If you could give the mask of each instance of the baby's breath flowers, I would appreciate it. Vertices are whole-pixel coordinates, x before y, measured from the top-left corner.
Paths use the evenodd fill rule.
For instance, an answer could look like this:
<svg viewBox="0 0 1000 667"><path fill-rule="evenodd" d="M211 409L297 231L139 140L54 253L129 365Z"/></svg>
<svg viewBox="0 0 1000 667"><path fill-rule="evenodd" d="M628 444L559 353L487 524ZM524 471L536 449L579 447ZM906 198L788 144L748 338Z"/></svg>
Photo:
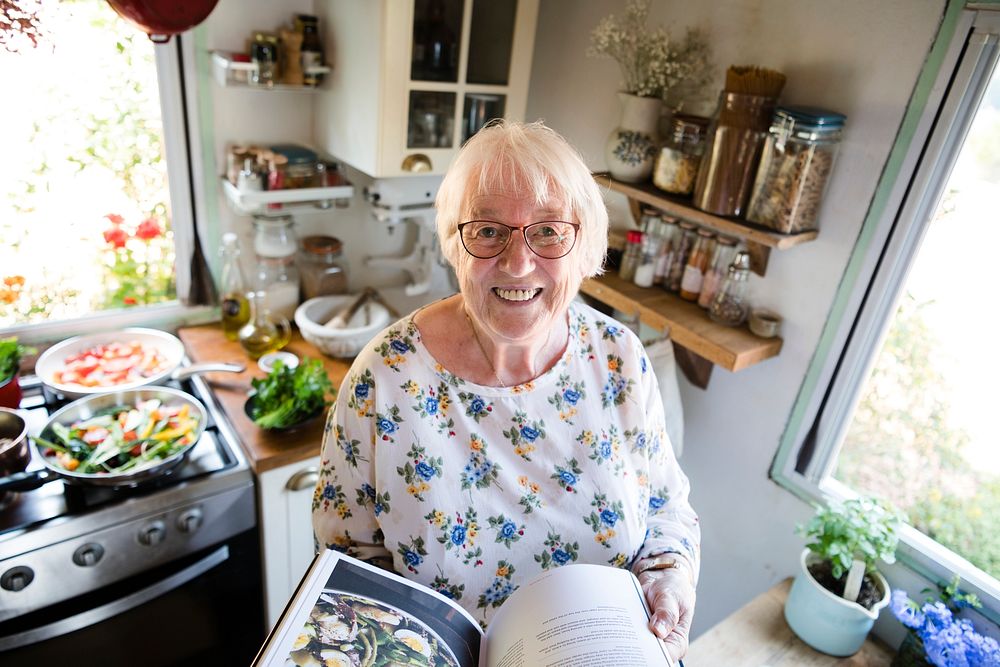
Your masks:
<svg viewBox="0 0 1000 667"><path fill-rule="evenodd" d="M662 26L650 31L648 27L649 0L630 0L626 6L624 18L620 18L612 14L601 20L591 33L591 43L586 55L593 57L610 57L617 61L624 77L623 92L638 96L667 99L671 91L683 84L687 87L704 83L707 78L709 48L703 33L697 29L688 29L683 40L673 43L669 34Z"/></svg>

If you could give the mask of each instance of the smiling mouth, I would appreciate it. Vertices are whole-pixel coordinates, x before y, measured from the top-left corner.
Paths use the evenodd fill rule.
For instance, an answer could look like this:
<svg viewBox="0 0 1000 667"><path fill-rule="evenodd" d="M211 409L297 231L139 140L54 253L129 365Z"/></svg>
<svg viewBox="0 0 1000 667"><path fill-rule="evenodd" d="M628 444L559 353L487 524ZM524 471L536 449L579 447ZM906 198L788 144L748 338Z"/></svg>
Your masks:
<svg viewBox="0 0 1000 667"><path fill-rule="evenodd" d="M507 301L524 302L534 299L542 290L539 288L525 290L519 289L512 289L492 288L493 293L502 299Z"/></svg>

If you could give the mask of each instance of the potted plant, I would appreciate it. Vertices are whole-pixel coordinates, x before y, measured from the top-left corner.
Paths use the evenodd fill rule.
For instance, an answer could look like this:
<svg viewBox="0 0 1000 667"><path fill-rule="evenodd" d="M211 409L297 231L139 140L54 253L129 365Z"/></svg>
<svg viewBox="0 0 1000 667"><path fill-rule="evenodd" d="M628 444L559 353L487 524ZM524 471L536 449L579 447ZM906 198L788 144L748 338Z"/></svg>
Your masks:
<svg viewBox="0 0 1000 667"><path fill-rule="evenodd" d="M0 339L0 407L19 408L22 395L18 379L21 357L30 354L34 354L36 350L19 344L16 337Z"/></svg>
<svg viewBox="0 0 1000 667"><path fill-rule="evenodd" d="M939 594L937 598L928 596L922 606L910 599L904 590L892 591L890 608L895 616L909 630L892 663L892 667L914 667L964 665L968 667L986 667L1000 664L1000 644L994 639L977 632L971 622L958 616L964 608L980 608L981 604L975 595L962 592L959 588L959 578L956 574L948 585L938 584Z"/></svg>
<svg viewBox="0 0 1000 667"><path fill-rule="evenodd" d="M613 58L619 64L624 80L619 95L622 105L620 121L607 140L605 155L611 175L616 179L629 182L639 182L648 178L652 170L657 144L657 128L663 100L683 83L692 86L705 82L709 50L705 36L697 29L688 30L684 40L674 43L664 28L649 29L649 0L632 0L626 5L623 19L609 14L591 32L591 45L587 52L589 56Z"/></svg>
<svg viewBox="0 0 1000 667"><path fill-rule="evenodd" d="M850 656L860 649L880 611L889 601L890 589L885 579L876 569L876 561L894 563L900 522L899 514L871 498L863 497L840 502L831 502L827 507L817 506L816 513L809 523L798 529L809 540L800 557L800 571L794 581L785 606L785 618L791 628L803 641L820 651L835 656Z"/></svg>

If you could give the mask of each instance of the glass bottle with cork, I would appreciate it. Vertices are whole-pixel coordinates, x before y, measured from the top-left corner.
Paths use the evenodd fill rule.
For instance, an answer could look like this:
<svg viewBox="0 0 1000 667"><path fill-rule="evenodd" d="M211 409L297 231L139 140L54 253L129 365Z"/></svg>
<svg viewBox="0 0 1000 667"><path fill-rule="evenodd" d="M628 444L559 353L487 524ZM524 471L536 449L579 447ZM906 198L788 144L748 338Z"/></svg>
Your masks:
<svg viewBox="0 0 1000 667"><path fill-rule="evenodd" d="M702 287L703 278L708 266L714 240L714 233L704 229L699 229L686 264L683 270L679 294L681 298L690 301L697 301Z"/></svg>
<svg viewBox="0 0 1000 667"><path fill-rule="evenodd" d="M247 294L246 283L240 263L240 251L238 237L234 232L228 232L223 235L221 254L222 258L221 285L221 306L222 328L227 339L233 341L237 340L239 330L250 320L250 306Z"/></svg>
<svg viewBox="0 0 1000 667"><path fill-rule="evenodd" d="M308 236L303 239L299 259L301 282L302 299L306 300L320 296L344 294L348 293L348 278L346 266L342 257L342 242L333 236Z"/></svg>

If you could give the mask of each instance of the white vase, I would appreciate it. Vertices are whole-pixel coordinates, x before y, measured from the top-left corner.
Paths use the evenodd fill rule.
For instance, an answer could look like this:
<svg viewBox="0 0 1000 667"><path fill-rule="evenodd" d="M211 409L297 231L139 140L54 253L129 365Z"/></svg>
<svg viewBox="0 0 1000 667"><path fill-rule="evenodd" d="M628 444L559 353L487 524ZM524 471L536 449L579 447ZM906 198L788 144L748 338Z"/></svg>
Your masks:
<svg viewBox="0 0 1000 667"><path fill-rule="evenodd" d="M618 93L622 106L619 124L609 135L605 149L605 157L611 176L617 180L632 183L644 181L650 177L654 163L658 139L657 130L662 102L659 98L641 97L625 93Z"/></svg>
<svg viewBox="0 0 1000 667"><path fill-rule="evenodd" d="M800 571L793 583L784 608L785 619L798 637L817 650L830 655L843 657L852 655L860 649L879 614L880 610L889 603L890 588L883 576L876 571L870 574L883 594L881 599L870 611L856 602L846 600L832 593L817 582L808 571L808 566L819 559L806 548L800 556Z"/></svg>

